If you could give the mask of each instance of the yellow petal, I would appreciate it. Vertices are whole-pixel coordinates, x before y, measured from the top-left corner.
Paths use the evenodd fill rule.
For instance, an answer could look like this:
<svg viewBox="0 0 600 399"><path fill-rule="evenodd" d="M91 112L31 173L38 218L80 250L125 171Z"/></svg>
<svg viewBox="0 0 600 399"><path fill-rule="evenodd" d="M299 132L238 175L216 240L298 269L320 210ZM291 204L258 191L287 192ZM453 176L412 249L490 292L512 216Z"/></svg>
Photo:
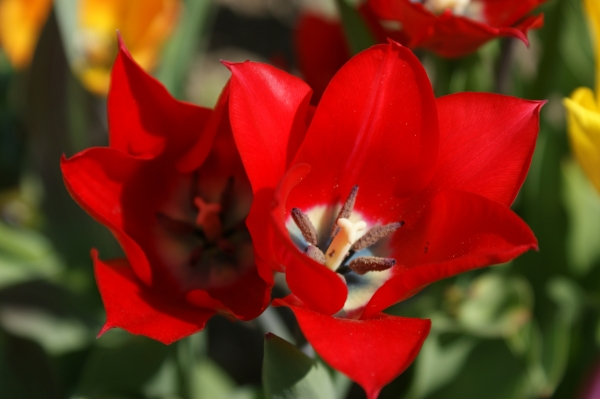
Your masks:
<svg viewBox="0 0 600 399"><path fill-rule="evenodd" d="M568 98L564 100L568 116L568 131L571 144L574 153L589 178L600 193L600 113L593 92L587 88L579 88Z"/></svg>
<svg viewBox="0 0 600 399"><path fill-rule="evenodd" d="M0 45L7 55L14 68L19 69L23 68L29 65L39 37L42 28L48 16L52 4L52 0L0 0Z"/></svg>
<svg viewBox="0 0 600 399"><path fill-rule="evenodd" d="M108 90L108 85L110 70L117 52L116 29L120 30L124 40L132 56L144 69L149 70L154 67L162 45L176 25L182 4L180 0L80 0L79 9L79 34L77 40L77 56L75 62L75 69L88 90L100 95L105 95Z"/></svg>

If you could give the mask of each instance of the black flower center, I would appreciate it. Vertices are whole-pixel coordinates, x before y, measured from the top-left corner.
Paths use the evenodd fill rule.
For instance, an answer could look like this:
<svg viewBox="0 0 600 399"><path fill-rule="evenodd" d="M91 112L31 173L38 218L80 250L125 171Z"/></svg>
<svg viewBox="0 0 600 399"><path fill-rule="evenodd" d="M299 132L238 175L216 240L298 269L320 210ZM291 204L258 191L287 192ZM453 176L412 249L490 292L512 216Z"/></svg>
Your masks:
<svg viewBox="0 0 600 399"><path fill-rule="evenodd" d="M176 219L162 212L156 212L157 222L168 235L180 242L184 242L188 252L183 267L187 267L192 273L196 288L205 288L224 285L231 283L237 275L249 265L253 264L250 236L245 225L243 218L233 221L227 220L234 207L234 178L230 177L227 181L218 201L211 202L202 197L196 189L192 189L191 202L192 208L196 210L196 218L192 221ZM195 173L193 187L197 187L197 177Z"/></svg>

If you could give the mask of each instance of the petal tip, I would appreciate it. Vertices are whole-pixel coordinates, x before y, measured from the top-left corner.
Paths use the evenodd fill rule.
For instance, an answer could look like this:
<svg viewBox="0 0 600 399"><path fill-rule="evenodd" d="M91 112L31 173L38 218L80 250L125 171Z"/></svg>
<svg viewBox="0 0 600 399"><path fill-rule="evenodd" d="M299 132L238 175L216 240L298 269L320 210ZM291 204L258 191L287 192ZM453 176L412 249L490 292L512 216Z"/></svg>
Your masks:
<svg viewBox="0 0 600 399"><path fill-rule="evenodd" d="M98 333L96 337L98 339L108 331L113 328L115 327L111 325L107 321L103 326Z"/></svg>
<svg viewBox="0 0 600 399"><path fill-rule="evenodd" d="M404 47L403 45L396 41L391 38L388 37L387 39L387 43L392 46L399 47Z"/></svg>
<svg viewBox="0 0 600 399"><path fill-rule="evenodd" d="M122 53L127 56L127 57L132 59L132 58L127 47L123 38L120 30L118 29L117 28L116 32L118 43L119 52Z"/></svg>
<svg viewBox="0 0 600 399"><path fill-rule="evenodd" d="M230 70L235 63L230 61L222 60L221 58L220 63Z"/></svg>
<svg viewBox="0 0 600 399"><path fill-rule="evenodd" d="M224 60L220 60L220 63L230 70L233 73L235 69L236 69L241 65L247 64L251 63L250 59L242 62L235 62Z"/></svg>
<svg viewBox="0 0 600 399"><path fill-rule="evenodd" d="M529 249L533 250L534 251L539 252L539 246L537 242L535 243L530 245Z"/></svg>

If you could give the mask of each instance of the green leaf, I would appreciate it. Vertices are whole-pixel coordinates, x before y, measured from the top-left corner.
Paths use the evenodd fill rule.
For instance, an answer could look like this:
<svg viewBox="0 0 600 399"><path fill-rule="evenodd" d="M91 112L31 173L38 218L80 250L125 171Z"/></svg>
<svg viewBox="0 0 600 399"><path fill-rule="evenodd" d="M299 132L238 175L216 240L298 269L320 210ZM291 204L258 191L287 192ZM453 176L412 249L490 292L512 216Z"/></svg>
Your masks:
<svg viewBox="0 0 600 399"><path fill-rule="evenodd" d="M593 85L594 67L595 62L590 37L591 30L588 29L588 25L586 19L583 14L582 7L583 2L575 1L571 1L569 6L564 8L565 11L563 17L565 26L560 37L558 48L562 58L566 66L580 82L579 84L589 87ZM577 42L577 46L572 44Z"/></svg>
<svg viewBox="0 0 600 399"><path fill-rule="evenodd" d="M414 399L423 398L445 385L454 379L462 369L466 361L468 356L477 343L475 339L467 337L462 337L446 345L442 345L439 335L434 333L430 335L424 344L416 362L416 368L414 381L408 396L409 398Z"/></svg>
<svg viewBox="0 0 600 399"><path fill-rule="evenodd" d="M223 399L228 397L236 387L235 381L230 377L214 362L208 358L204 358L194 364L194 373L195 377L192 381L194 395L193 397L198 399L205 398Z"/></svg>
<svg viewBox="0 0 600 399"><path fill-rule="evenodd" d="M162 62L156 74L157 78L161 81L174 96L179 98L182 96L187 72L198 46L203 32L207 31L206 26L211 19L211 0L189 0L185 2L185 8L177 29L174 34L166 45L162 57Z"/></svg>
<svg viewBox="0 0 600 399"><path fill-rule="evenodd" d="M356 54L378 43L370 31L368 27L356 9L351 6L344 0L336 0L338 7L347 41L352 54Z"/></svg>
<svg viewBox="0 0 600 399"><path fill-rule="evenodd" d="M557 277L549 281L547 286L548 296L558 305L559 309L557 316L559 323L568 326L572 326L578 319L581 314L585 299L585 294L581 288L573 281L567 278L561 277Z"/></svg>
<svg viewBox="0 0 600 399"><path fill-rule="evenodd" d="M59 398L59 381L53 367L53 362L39 345L32 341L1 333L0 338L0 397L5 398L50 399Z"/></svg>
<svg viewBox="0 0 600 399"><path fill-rule="evenodd" d="M70 64L73 65L73 61L75 60L76 56L75 38L78 38L77 31L77 19L79 15L78 8L79 2L71 0L54 0L54 10L58 23L65 53Z"/></svg>
<svg viewBox="0 0 600 399"><path fill-rule="evenodd" d="M42 235L33 230L12 227L0 222L0 288L33 279L50 277L57 274L63 270L63 266L51 245L49 241Z"/></svg>
<svg viewBox="0 0 600 399"><path fill-rule="evenodd" d="M174 356L172 357L168 357L162 364L158 372L143 387L143 392L146 397L155 398L174 398L178 397L180 392L179 385L178 367Z"/></svg>
<svg viewBox="0 0 600 399"><path fill-rule="evenodd" d="M145 337L125 335L118 331L110 331L97 341L98 343L87 360L83 369L77 393L81 395L97 396L102 395L116 395L134 392L141 392L143 388L158 372L169 351L169 347ZM105 346L101 346L102 342Z"/></svg>
<svg viewBox="0 0 600 399"><path fill-rule="evenodd" d="M430 394L427 398L436 399L506 399L511 398L513 393L520 383L525 371L523 364L514 357L503 340L482 340L469 353L463 367L455 373L444 387ZM436 373L431 369L430 373Z"/></svg>
<svg viewBox="0 0 600 399"><path fill-rule="evenodd" d="M265 338L263 369L263 384L267 399L329 399L335 397L335 393L329 373L323 365L307 356L291 344L273 334L267 334Z"/></svg>
<svg viewBox="0 0 600 399"><path fill-rule="evenodd" d="M574 326L581 316L585 299L585 294L579 286L569 279L562 277L557 277L548 282L547 287L548 296L556 303L558 307L553 324L547 329L543 331L544 339L544 350L543 365L546 375L547 381L546 392L552 393L558 387L564 376L568 365Z"/></svg>
<svg viewBox="0 0 600 399"><path fill-rule="evenodd" d="M474 335L481 337L507 337L516 333L531 317L533 302L533 294L527 280L517 276L507 276L494 270L491 270L481 275L472 282L464 294L464 299L456 309L457 318L461 326Z"/></svg>
<svg viewBox="0 0 600 399"><path fill-rule="evenodd" d="M268 307L256 320L263 329L264 333L270 332L275 334L281 338L288 342L294 343L295 341L293 336L289 330L285 323L281 317L277 312L276 308Z"/></svg>
<svg viewBox="0 0 600 399"><path fill-rule="evenodd" d="M0 323L4 329L17 336L29 338L37 342L50 354L57 355L84 348L93 340L94 335L83 322L74 318L61 318L39 309L6 306L0 309Z"/></svg>
<svg viewBox="0 0 600 399"><path fill-rule="evenodd" d="M580 167L573 159L562 164L563 179L565 183L563 193L563 200L570 218L570 224L568 232L567 243L568 254L571 266L576 275L581 276L587 274L600 257L600 196L591 184Z"/></svg>

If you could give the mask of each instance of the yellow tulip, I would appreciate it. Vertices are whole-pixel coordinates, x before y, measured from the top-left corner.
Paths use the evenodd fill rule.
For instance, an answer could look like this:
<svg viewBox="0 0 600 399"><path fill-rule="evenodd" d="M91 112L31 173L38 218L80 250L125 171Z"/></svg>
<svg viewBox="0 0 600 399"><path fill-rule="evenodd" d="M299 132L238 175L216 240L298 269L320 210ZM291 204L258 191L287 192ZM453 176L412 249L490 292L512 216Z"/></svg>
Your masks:
<svg viewBox="0 0 600 399"><path fill-rule="evenodd" d="M15 69L21 69L28 66L32 57L42 28L48 16L52 4L52 0L0 0L0 46Z"/></svg>
<svg viewBox="0 0 600 399"><path fill-rule="evenodd" d="M600 2L596 0L584 0L584 9L591 22L596 48L596 96L590 88L581 87L575 90L570 98L565 99L564 103L568 112L568 131L572 149L576 157L596 189L600 192L600 66Z"/></svg>
<svg viewBox="0 0 600 399"><path fill-rule="evenodd" d="M74 69L87 89L99 95L105 95L108 90L110 69L117 53L116 31L119 29L132 56L144 69L149 70L155 66L162 45L176 25L181 5L181 0L80 0L79 4L78 27L74 45L76 49L74 64Z"/></svg>

